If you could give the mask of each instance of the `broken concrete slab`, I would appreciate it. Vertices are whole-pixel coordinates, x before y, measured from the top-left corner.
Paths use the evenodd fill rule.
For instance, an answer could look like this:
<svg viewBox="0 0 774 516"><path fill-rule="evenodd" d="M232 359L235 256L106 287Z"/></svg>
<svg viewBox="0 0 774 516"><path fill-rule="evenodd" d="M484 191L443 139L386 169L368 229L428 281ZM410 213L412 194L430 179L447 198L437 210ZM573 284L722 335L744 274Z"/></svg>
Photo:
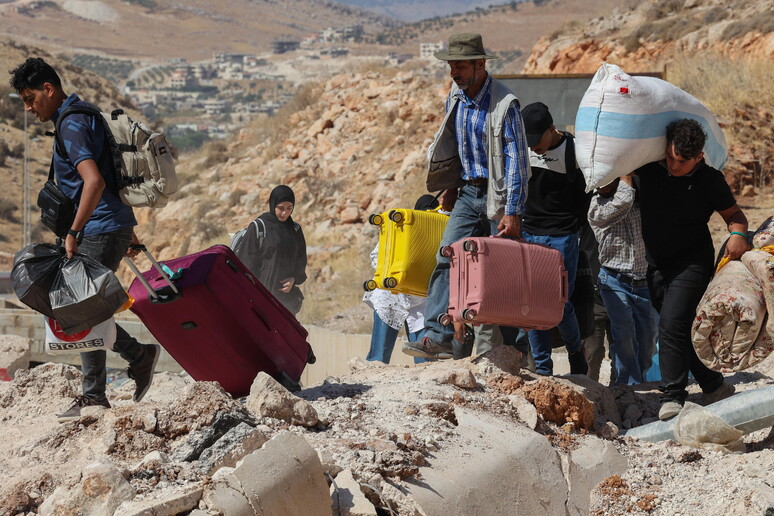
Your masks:
<svg viewBox="0 0 774 516"><path fill-rule="evenodd" d="M284 514L303 514L307 516L328 516L332 514L330 494L317 453L303 437L290 432L283 432L266 442L263 447L242 459L233 472L256 515L265 516Z"/></svg>
<svg viewBox="0 0 774 516"><path fill-rule="evenodd" d="M203 488L187 488L179 491L170 493L157 498L146 498L142 500L134 500L122 503L116 510L114 514L124 516L173 516L186 513L197 507L202 496Z"/></svg>
<svg viewBox="0 0 774 516"><path fill-rule="evenodd" d="M250 392L246 400L246 408L254 414L265 417L269 417L282 420L295 425L310 427L317 425L318 421L317 413L310 403L293 395L273 378L264 372L260 372L252 384Z"/></svg>
<svg viewBox="0 0 774 516"><path fill-rule="evenodd" d="M240 424L232 428L210 447L201 454L197 467L202 472L209 474L223 467L235 467L237 462L247 455L260 448L268 439L266 433L245 423Z"/></svg>
<svg viewBox="0 0 774 516"><path fill-rule="evenodd" d="M456 411L459 424L456 429L457 438L446 442L444 446L428 459L429 466L420 467L420 479L406 480L404 485L408 493L426 515L471 514L517 514L566 515L567 487L558 454L545 437L525 427L506 423L492 416L458 407ZM510 429L503 433L504 426Z"/></svg>
<svg viewBox="0 0 774 516"><path fill-rule="evenodd" d="M334 514L345 516L377 516L376 508L361 491L360 485L353 476L352 471L347 469L338 474L330 488Z"/></svg>
<svg viewBox="0 0 774 516"><path fill-rule="evenodd" d="M587 434L580 441L580 446L562 459L567 461L566 470L566 476L569 489L568 514L582 516L589 514L590 494L597 484L606 478L616 474L622 474L628 469L628 460L622 455L618 451L612 443Z"/></svg>
<svg viewBox="0 0 774 516"><path fill-rule="evenodd" d="M9 381L13 379L17 370L29 368L32 340L28 338L15 335L0 335L0 381Z"/></svg>

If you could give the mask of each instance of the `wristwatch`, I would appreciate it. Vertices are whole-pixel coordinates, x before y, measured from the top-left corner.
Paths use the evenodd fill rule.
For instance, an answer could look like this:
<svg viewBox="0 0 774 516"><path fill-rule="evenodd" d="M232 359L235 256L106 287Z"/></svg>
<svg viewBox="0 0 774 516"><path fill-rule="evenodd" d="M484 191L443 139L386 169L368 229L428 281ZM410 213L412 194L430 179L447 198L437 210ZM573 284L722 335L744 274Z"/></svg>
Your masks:
<svg viewBox="0 0 774 516"><path fill-rule="evenodd" d="M68 230L67 235L73 236L76 240L76 242L79 246L82 242L83 238L83 234L82 230L77 231L72 229Z"/></svg>

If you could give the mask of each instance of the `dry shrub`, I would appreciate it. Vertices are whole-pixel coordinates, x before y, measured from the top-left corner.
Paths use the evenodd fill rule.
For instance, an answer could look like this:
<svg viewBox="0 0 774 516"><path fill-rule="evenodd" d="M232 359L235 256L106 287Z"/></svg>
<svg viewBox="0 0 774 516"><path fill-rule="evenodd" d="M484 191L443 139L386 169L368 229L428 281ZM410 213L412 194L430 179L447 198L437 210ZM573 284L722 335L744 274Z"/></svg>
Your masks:
<svg viewBox="0 0 774 516"><path fill-rule="evenodd" d="M757 32L763 34L774 32L774 11L769 10L758 15L745 19L732 22L725 28L721 36L726 41L743 36L752 32Z"/></svg>
<svg viewBox="0 0 774 516"><path fill-rule="evenodd" d="M717 54L705 53L695 53L688 55L676 55L667 70L669 81L700 99L709 109L722 118L732 116L736 108L742 105L753 105L762 107L774 105L774 92L770 87L774 79L774 69L769 60L762 58L731 58Z"/></svg>

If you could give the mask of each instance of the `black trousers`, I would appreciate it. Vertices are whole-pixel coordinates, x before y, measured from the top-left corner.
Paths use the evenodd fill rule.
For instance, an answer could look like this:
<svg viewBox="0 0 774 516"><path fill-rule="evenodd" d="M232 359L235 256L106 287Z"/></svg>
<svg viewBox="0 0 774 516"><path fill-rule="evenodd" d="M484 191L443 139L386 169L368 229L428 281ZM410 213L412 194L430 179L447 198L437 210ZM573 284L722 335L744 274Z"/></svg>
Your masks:
<svg viewBox="0 0 774 516"><path fill-rule="evenodd" d="M662 377L661 392L661 402L676 401L682 404L687 396L686 388L690 371L705 393L716 391L723 384L723 377L721 373L713 371L706 367L697 356L691 340L691 328L696 312L696 308L712 277L713 269L711 261L704 264L699 263L677 264L657 268L649 265L647 277L652 304L660 315L659 328L659 358Z"/></svg>

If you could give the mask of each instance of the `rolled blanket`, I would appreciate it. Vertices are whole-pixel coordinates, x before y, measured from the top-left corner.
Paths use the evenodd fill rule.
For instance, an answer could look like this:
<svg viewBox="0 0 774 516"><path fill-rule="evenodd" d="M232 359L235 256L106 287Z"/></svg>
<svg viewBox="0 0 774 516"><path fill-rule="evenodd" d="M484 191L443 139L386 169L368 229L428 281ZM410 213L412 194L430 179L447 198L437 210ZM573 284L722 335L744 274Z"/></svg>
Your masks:
<svg viewBox="0 0 774 516"><path fill-rule="evenodd" d="M742 255L741 260L750 272L755 276L762 288L762 291L768 315L768 320L764 329L770 337L774 338L774 255L762 250L754 250L746 252Z"/></svg>
<svg viewBox="0 0 774 516"><path fill-rule="evenodd" d="M774 217L768 217L755 232L752 241L753 248L761 248L774 245Z"/></svg>
<svg viewBox="0 0 774 516"><path fill-rule="evenodd" d="M774 339L764 329L767 317L766 306L762 285L742 261L731 261L717 273L708 287L697 309L697 314L692 327L692 339L697 355L707 367L713 370L725 372L741 371L763 360L774 348Z"/></svg>

